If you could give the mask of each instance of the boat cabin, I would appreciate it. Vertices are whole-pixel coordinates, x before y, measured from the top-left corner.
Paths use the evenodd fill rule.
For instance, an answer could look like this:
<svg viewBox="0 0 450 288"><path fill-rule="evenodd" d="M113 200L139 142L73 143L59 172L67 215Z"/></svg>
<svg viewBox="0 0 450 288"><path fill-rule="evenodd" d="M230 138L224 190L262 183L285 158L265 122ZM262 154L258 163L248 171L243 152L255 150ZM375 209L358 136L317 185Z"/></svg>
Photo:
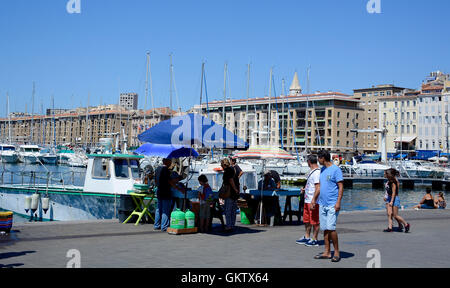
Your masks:
<svg viewBox="0 0 450 288"><path fill-rule="evenodd" d="M40 151L40 150L39 146L35 145L21 145L19 148L19 152L35 153L39 153Z"/></svg>
<svg viewBox="0 0 450 288"><path fill-rule="evenodd" d="M135 183L139 183L141 181L139 165L139 160L145 157L142 156L122 154L92 154L88 156L88 163L83 191L86 192L105 193L110 194L127 194L128 190L132 190Z"/></svg>

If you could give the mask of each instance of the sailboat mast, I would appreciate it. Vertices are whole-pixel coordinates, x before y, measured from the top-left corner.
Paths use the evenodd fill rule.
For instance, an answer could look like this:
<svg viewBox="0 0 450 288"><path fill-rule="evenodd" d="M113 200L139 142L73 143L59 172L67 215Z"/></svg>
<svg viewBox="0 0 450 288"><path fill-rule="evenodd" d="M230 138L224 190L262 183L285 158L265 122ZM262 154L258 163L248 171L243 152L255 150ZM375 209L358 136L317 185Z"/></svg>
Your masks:
<svg viewBox="0 0 450 288"><path fill-rule="evenodd" d="M267 144L270 145L271 127L272 122L271 119L271 102L272 86L273 68L271 68L270 71L269 89L269 100L268 117L268 123L267 127L268 131L267 140Z"/></svg>
<svg viewBox="0 0 450 288"><path fill-rule="evenodd" d="M249 132L248 125L248 119L249 101L249 95L250 71L250 64L249 62L247 69L247 98L246 107L245 130L245 138L243 138L247 141L249 141L248 132ZM256 118L256 115L255 116Z"/></svg>
<svg viewBox="0 0 450 288"><path fill-rule="evenodd" d="M148 86L149 68L149 62L150 54L151 53L147 52L147 61L146 72L146 76L145 98L144 115L144 131L145 131L147 126L146 121L146 112L147 108L148 90Z"/></svg>
<svg viewBox="0 0 450 288"><path fill-rule="evenodd" d="M285 80L283 77L282 82L282 92L281 90L282 98L283 98L282 101L282 126L280 135L281 141L281 148L284 149L284 142L283 137L285 126L285 117L284 113L285 105L285 97L284 93L285 89Z"/></svg>
<svg viewBox="0 0 450 288"><path fill-rule="evenodd" d="M11 143L11 125L10 108L9 96L8 92L6 93L7 99L7 106L8 122L8 141L10 145Z"/></svg>
<svg viewBox="0 0 450 288"><path fill-rule="evenodd" d="M226 88L227 70L227 63L225 63L224 68L224 86L223 93L224 91L223 102L222 120L222 126L225 127L226 127L226 123L225 119L226 115L225 111L226 99Z"/></svg>
<svg viewBox="0 0 450 288"><path fill-rule="evenodd" d="M154 103L153 88L152 80L151 65L151 60L150 53L149 51L148 58L148 66L150 87L150 94L152 106L152 113L153 121L155 121L155 107Z"/></svg>
<svg viewBox="0 0 450 288"><path fill-rule="evenodd" d="M32 105L31 122L31 139L30 143L33 143L33 129L34 131L33 127L34 121L33 122L34 118L34 105L35 89L35 82L33 82L32 99Z"/></svg>
<svg viewBox="0 0 450 288"><path fill-rule="evenodd" d="M308 140L309 118L309 96L310 92L309 79L310 67L308 67L307 72L307 94L306 99L307 97L305 120L305 153L308 154Z"/></svg>
<svg viewBox="0 0 450 288"><path fill-rule="evenodd" d="M89 113L89 105L90 97L90 93L88 93L88 97L86 113L86 117L85 132L85 146L87 149L88 135L88 129Z"/></svg>
<svg viewBox="0 0 450 288"><path fill-rule="evenodd" d="M55 120L55 116L54 99L54 95L52 95L52 114L53 120L52 118L53 126L53 146L56 147L56 133Z"/></svg>
<svg viewBox="0 0 450 288"><path fill-rule="evenodd" d="M173 80L173 69L172 54L168 55L170 56L170 87L169 91L170 97L170 110L173 110L173 107L172 102L173 102L172 98L173 98L172 94Z"/></svg>
<svg viewBox="0 0 450 288"><path fill-rule="evenodd" d="M200 108L202 111L202 102L203 88L204 72L204 64L206 63L202 62L201 78L200 94Z"/></svg>

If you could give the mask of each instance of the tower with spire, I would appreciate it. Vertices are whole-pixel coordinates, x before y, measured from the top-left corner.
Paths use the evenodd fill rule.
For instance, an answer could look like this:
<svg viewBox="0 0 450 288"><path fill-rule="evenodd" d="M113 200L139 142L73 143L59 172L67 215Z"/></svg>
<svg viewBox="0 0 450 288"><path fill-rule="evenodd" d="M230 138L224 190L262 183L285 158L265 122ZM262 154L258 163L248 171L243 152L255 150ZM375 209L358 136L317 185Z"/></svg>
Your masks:
<svg viewBox="0 0 450 288"><path fill-rule="evenodd" d="M292 96L298 96L302 94L302 89L300 85L298 77L298 73L296 72L295 72L293 80L289 90L290 91L289 95Z"/></svg>

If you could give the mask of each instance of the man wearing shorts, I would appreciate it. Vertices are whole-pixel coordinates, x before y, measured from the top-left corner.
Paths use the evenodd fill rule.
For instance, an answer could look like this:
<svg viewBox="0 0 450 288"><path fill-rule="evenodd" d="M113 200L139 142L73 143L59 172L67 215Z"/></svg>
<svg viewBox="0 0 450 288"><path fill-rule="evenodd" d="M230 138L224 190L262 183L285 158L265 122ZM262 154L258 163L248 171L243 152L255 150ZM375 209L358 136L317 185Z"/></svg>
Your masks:
<svg viewBox="0 0 450 288"><path fill-rule="evenodd" d="M320 191L318 196L319 212L320 227L324 232L325 252L314 257L316 259L329 259L333 262L339 262L341 258L338 243L338 236L336 230L336 226L337 220L341 206L341 202L343 194L343 177L341 169L332 163L331 160L330 153L325 150L321 150L318 154L319 163L322 165L320 177ZM331 259L330 239L333 243L334 249L334 255ZM315 209L317 196L316 194L311 204L311 208Z"/></svg>
<svg viewBox="0 0 450 288"><path fill-rule="evenodd" d="M311 203L313 199L315 194L319 195L320 191L320 168L319 168L316 155L309 155L307 161L308 165L311 170L308 175L306 183L305 188L302 189L302 193L304 193L304 202L303 217L303 221L305 225L305 234L302 239L296 241L297 244L303 244L309 247L314 246L318 247L319 219L319 208L316 204L313 210L311 207ZM312 226L313 228L313 238L310 237Z"/></svg>

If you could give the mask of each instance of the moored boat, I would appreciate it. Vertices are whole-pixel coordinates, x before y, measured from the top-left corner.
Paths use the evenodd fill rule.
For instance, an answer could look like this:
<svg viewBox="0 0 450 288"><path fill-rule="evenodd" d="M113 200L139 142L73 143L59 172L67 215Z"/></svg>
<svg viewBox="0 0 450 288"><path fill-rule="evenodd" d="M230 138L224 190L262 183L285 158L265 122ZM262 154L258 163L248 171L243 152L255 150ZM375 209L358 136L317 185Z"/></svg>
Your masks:
<svg viewBox="0 0 450 288"><path fill-rule="evenodd" d="M4 163L17 163L19 160L19 155L14 145L6 144L0 144L0 153L1 161Z"/></svg>
<svg viewBox="0 0 450 288"><path fill-rule="evenodd" d="M64 185L64 183L56 185L36 184L32 181L27 184L8 184L0 185L0 193L3 195L0 198L0 208L12 211L20 215L28 218L36 216L44 221L52 220L59 221L98 219L113 219L118 215L120 196L128 193L128 191L133 189L133 184L141 182L140 177L139 160L144 157L134 155L114 154L96 155L89 155L88 165L83 186ZM38 194L40 198L49 198L49 206L46 214L40 206L35 212L25 211L26 198L34 194Z"/></svg>

